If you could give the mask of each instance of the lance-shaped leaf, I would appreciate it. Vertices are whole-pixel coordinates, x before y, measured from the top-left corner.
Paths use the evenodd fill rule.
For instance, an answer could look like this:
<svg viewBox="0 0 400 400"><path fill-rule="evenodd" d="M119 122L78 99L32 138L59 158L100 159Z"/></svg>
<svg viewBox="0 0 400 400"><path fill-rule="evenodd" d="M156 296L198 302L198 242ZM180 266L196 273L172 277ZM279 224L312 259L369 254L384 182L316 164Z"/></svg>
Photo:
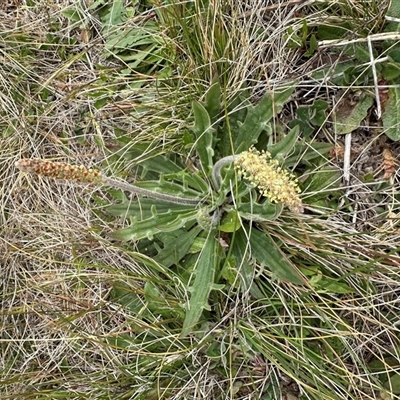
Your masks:
<svg viewBox="0 0 400 400"><path fill-rule="evenodd" d="M191 295L190 299L187 305L186 315L183 324L182 332L180 336L183 337L190 333L200 319L204 309L209 309L208 300L211 290L219 288L214 282L215 271L218 265L218 259L219 242L215 239L216 230L211 230L209 233L199 257L195 268L195 279L193 284L190 289Z"/></svg>
<svg viewBox="0 0 400 400"><path fill-rule="evenodd" d="M254 229L248 234L249 238L252 258L258 263L270 269L274 277L278 279L300 285L304 285L306 282L299 270L294 266L280 249L278 246L268 234ZM240 234L244 235L244 231Z"/></svg>
<svg viewBox="0 0 400 400"><path fill-rule="evenodd" d="M147 303L147 309L153 313L162 316L167 319L176 318L183 318L183 310L173 305L176 300L172 299L167 300L166 294L161 292L157 286L157 285L150 281L147 281L144 286L144 296Z"/></svg>
<svg viewBox="0 0 400 400"><path fill-rule="evenodd" d="M197 214L197 210L193 209L188 211L180 210L171 210L162 214L157 214L154 208L154 215L150 218L135 222L130 227L113 232L110 236L116 239L124 241L135 240L146 238L152 239L155 234L162 232L168 232L176 230L184 226L191 221L195 221Z"/></svg>
<svg viewBox="0 0 400 400"><path fill-rule="evenodd" d="M115 216L130 217L133 221L151 218L155 212L159 214L167 213L171 211L175 211L179 212L194 210L194 205L183 205L150 198L141 198L133 201L128 201L118 204L114 204L106 208L106 211Z"/></svg>
<svg viewBox="0 0 400 400"><path fill-rule="evenodd" d="M222 157L232 155L232 139L236 137L242 124L246 117L248 109L251 105L249 98L250 94L246 91L242 91L235 97L231 103L227 105L227 114L225 117L223 125L219 131L218 140L216 143L216 147L218 152Z"/></svg>
<svg viewBox="0 0 400 400"><path fill-rule="evenodd" d="M208 194L210 190L210 184L203 179L199 174L191 173L193 174L184 173L186 174L182 174L182 183L185 188L189 187L196 190L201 193L206 194Z"/></svg>
<svg viewBox="0 0 400 400"><path fill-rule="evenodd" d="M293 128L292 128L286 136L278 142L268 147L268 151L271 155L271 157L280 160L284 160L287 155L291 152L298 139L299 133L299 126L297 125Z"/></svg>
<svg viewBox="0 0 400 400"><path fill-rule="evenodd" d="M184 230L180 231L179 236L171 238L170 240L164 242L164 246L154 258L155 261L167 267L178 264L180 260L186 256L196 237L201 232L202 228L197 226L189 231Z"/></svg>
<svg viewBox="0 0 400 400"><path fill-rule="evenodd" d="M156 174L156 173L161 174L165 174L178 173L183 170L183 166L178 164L173 161L168 157L163 155L158 155L158 156L150 158L144 161L139 164L143 169L142 177L146 176L147 173Z"/></svg>
<svg viewBox="0 0 400 400"><path fill-rule="evenodd" d="M339 168L333 167L328 166L317 170L305 180L303 184L309 194L306 199L307 203L311 204L325 198L330 194L336 194L340 193L340 185L342 174Z"/></svg>
<svg viewBox="0 0 400 400"><path fill-rule="evenodd" d="M400 87L394 87L389 89L388 95L388 99L384 105L384 111L382 115L382 119L383 125L385 129L385 133L391 140L396 141L400 140Z"/></svg>
<svg viewBox="0 0 400 400"><path fill-rule="evenodd" d="M240 233L236 234L233 239L231 243L232 255L236 263L236 267L241 277L243 286L243 292L249 291L251 295L258 299L266 298L265 296L258 287L256 282L254 281L255 271L253 265L249 264L250 257L250 253L251 249L246 236L242 229Z"/></svg>
<svg viewBox="0 0 400 400"><path fill-rule="evenodd" d="M277 92L272 95L268 95L261 100L262 101L255 106L249 106L247 110L247 114L244 122L240 126L237 133L234 138L234 148L236 153L248 150L251 146L257 142L258 138L262 131L267 129L267 124L277 112L279 112L283 105L289 98L294 90L294 86L281 92Z"/></svg>
<svg viewBox="0 0 400 400"><path fill-rule="evenodd" d="M205 96L205 108L207 111L210 117L211 122L215 122L216 117L217 117L221 110L221 88L220 84L217 79L212 85L207 92Z"/></svg>
<svg viewBox="0 0 400 400"><path fill-rule="evenodd" d="M226 213L220 222L219 229L222 232L233 232L237 231L240 227L241 226L240 222L240 218L238 212L233 209Z"/></svg>
<svg viewBox="0 0 400 400"><path fill-rule="evenodd" d="M148 171L154 173L162 174L165 173L176 173L182 170L185 167L174 161L169 157L165 155L156 153L156 149L152 150L149 144L137 144L128 150L124 148L119 151L120 155L129 161L134 160L137 164L141 166L145 172L144 172L143 176Z"/></svg>
<svg viewBox="0 0 400 400"><path fill-rule="evenodd" d="M332 149L333 145L329 143L321 143L315 142L310 145L308 144L306 145L304 140L295 143L293 150L290 154L285 160L285 165L292 165L297 163L301 158L301 163L305 163L306 165L310 165L310 161L316 160L321 158L321 155L326 155Z"/></svg>
<svg viewBox="0 0 400 400"><path fill-rule="evenodd" d="M373 103L373 98L367 95L363 95L359 101L355 102L345 96L337 106L335 114L334 122L335 126L335 132L338 134L347 134L355 130L360 126L362 122L367 116L369 110Z"/></svg>
<svg viewBox="0 0 400 400"><path fill-rule="evenodd" d="M211 125L210 117L206 109L201 104L197 102L193 102L192 106L194 114L195 124L193 129L196 137L195 147L199 156L201 164L207 176L208 176L212 169L213 163L212 159L214 154L213 145L213 133L215 130Z"/></svg>
<svg viewBox="0 0 400 400"><path fill-rule="evenodd" d="M282 203L272 203L266 199L262 204L251 202L241 203L238 207L238 214L243 218L250 221L262 222L263 221L271 221L277 218L282 213L283 207Z"/></svg>

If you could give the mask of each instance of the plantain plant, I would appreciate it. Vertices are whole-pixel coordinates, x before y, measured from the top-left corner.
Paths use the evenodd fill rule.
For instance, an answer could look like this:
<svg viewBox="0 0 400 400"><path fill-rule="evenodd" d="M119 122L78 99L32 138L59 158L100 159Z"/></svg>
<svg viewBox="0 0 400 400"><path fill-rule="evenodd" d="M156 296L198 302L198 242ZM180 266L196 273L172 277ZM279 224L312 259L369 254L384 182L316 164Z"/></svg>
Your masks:
<svg viewBox="0 0 400 400"><path fill-rule="evenodd" d="M134 172L142 177L135 185L103 176L99 171L39 159L21 160L16 164L21 170L51 177L107 185L131 193L135 196L125 196L122 202L106 207L109 213L129 220L129 226L111 233L113 238L123 241L134 241L141 254L146 255L141 260L156 268L169 279L177 279L191 293L184 307L181 336L185 336L193 330L201 319L204 310L210 310L209 299L213 290L223 290L226 285L249 293L257 299L264 298L263 289L257 285L255 270L259 267L269 268L272 278L296 285L307 285L306 279L280 248L280 243L268 233L268 222L276 219L286 210L296 219L303 211L300 184L291 169L301 161L309 163L321 155L299 139L299 126L295 126L278 140L273 141L272 126L274 118L291 96L293 87L268 95L255 105L250 104L246 95L237 97L227 108L222 106L220 85L215 82L205 97L204 103L192 102L194 122L191 132L184 132L183 139L190 157L174 153L150 156L138 163ZM163 300L156 287L148 282L145 289L150 308L163 308ZM130 160L140 158L143 148L141 143L124 152L124 157ZM307 186L312 188L312 182L307 180Z"/></svg>
<svg viewBox="0 0 400 400"><path fill-rule="evenodd" d="M222 106L220 86L216 82L209 90L203 103L193 102L194 125L191 132L184 132L183 139L190 157L177 154L169 154L150 156L140 163L137 170L143 179L135 185L152 192L170 196L169 201L159 198L141 197L127 198L122 203L108 206L108 213L130 219L130 226L112 233L114 238L125 241L140 241L157 263L170 272L174 271L190 292L190 298L184 306L185 314L181 335L185 336L196 326L205 310L210 310L209 300L212 290L223 290L225 284L231 287L236 285L241 291L248 291L257 298L266 297L254 281L256 266L267 267L274 278L297 285L303 285L307 282L294 264L281 251L279 242L269 235L266 222L277 219L285 208L296 218L303 211L299 183L293 173L288 170L301 159L307 161L320 157L320 153L313 151L299 139L299 127L295 126L278 141L273 142L272 125L274 118L291 96L294 88L289 88L264 97L258 104L252 105L245 94L234 99L228 108ZM137 147L123 153L128 160L140 159L142 148Z"/></svg>

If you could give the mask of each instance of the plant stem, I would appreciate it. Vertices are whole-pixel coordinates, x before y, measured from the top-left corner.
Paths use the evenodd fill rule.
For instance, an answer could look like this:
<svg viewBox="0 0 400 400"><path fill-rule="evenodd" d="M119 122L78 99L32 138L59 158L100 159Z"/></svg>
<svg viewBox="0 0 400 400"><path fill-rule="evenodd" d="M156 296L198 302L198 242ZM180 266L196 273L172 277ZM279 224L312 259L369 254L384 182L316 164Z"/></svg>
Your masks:
<svg viewBox="0 0 400 400"><path fill-rule="evenodd" d="M221 170L224 165L234 162L237 157L238 156L232 155L231 156L227 156L217 161L214 165L212 172L212 179L214 183L216 189L218 190L220 189L221 179Z"/></svg>

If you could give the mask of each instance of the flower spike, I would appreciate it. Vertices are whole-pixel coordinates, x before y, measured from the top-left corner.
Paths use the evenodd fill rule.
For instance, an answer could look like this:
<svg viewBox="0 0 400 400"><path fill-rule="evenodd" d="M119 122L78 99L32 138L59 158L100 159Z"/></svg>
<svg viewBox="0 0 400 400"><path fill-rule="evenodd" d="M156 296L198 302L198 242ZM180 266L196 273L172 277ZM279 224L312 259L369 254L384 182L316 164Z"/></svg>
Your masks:
<svg viewBox="0 0 400 400"><path fill-rule="evenodd" d="M298 213L304 212L301 200L299 197L300 189L294 175L280 167L278 160L272 159L270 153L265 151L260 152L253 147L248 151L242 152L234 158L235 166L239 173L258 189L262 195L269 198L273 203L282 203L288 207L291 211Z"/></svg>

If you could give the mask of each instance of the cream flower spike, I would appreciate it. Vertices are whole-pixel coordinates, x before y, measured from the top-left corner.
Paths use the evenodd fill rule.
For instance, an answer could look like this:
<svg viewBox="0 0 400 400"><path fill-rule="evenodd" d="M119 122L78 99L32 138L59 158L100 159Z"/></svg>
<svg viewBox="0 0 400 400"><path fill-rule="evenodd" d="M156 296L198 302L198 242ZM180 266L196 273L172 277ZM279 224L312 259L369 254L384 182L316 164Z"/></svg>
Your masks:
<svg viewBox="0 0 400 400"><path fill-rule="evenodd" d="M239 173L258 189L262 195L269 198L271 202L284 204L293 212L300 213L304 212L301 200L298 195L301 191L298 185L298 182L294 175L283 169L279 165L278 160L272 159L271 154L265 151L261 152L252 147L249 151L242 152L234 158L235 166Z"/></svg>

